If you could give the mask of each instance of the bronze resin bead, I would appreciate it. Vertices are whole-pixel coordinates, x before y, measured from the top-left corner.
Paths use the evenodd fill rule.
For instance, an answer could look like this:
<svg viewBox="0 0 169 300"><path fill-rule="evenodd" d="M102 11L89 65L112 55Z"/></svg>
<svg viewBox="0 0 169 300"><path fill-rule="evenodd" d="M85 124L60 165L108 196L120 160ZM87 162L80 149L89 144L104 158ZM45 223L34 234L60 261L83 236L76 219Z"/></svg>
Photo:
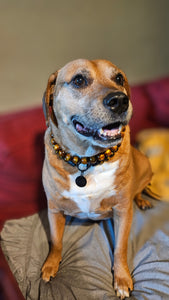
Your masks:
<svg viewBox="0 0 169 300"><path fill-rule="evenodd" d="M91 158L89 159L91 164L95 164L97 161L95 156L91 156L93 157L89 157Z"/></svg>
<svg viewBox="0 0 169 300"><path fill-rule="evenodd" d="M65 152L63 150L59 150L59 152L58 153L60 158L63 158L65 156Z"/></svg>
<svg viewBox="0 0 169 300"><path fill-rule="evenodd" d="M77 156L73 156L72 160L74 164L77 164L79 161L79 157Z"/></svg>
<svg viewBox="0 0 169 300"><path fill-rule="evenodd" d="M88 162L86 157L82 157L81 160L82 165L83 164L87 164L87 162Z"/></svg>
<svg viewBox="0 0 169 300"><path fill-rule="evenodd" d="M112 148L113 152L117 152L118 148L117 146L113 146Z"/></svg>
<svg viewBox="0 0 169 300"><path fill-rule="evenodd" d="M51 140L52 145L55 145L56 143L53 137Z"/></svg>
<svg viewBox="0 0 169 300"><path fill-rule="evenodd" d="M55 151L58 151L60 148L61 147L57 144L56 143L53 147Z"/></svg>
<svg viewBox="0 0 169 300"><path fill-rule="evenodd" d="M68 153L69 154L66 154L64 158L66 162L67 161L70 161L71 157L72 156Z"/></svg>
<svg viewBox="0 0 169 300"><path fill-rule="evenodd" d="M98 155L97 157L100 162L104 161L105 157L105 155L103 154Z"/></svg>
<svg viewBox="0 0 169 300"><path fill-rule="evenodd" d="M108 148L105 152L106 157L110 157L112 153L113 152L109 149Z"/></svg>

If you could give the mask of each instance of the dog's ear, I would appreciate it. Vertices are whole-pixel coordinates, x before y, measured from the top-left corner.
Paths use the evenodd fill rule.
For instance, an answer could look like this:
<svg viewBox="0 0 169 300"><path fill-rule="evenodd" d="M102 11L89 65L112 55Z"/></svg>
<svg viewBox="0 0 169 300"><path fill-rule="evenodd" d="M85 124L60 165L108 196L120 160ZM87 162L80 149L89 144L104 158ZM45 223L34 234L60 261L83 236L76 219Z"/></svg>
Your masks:
<svg viewBox="0 0 169 300"><path fill-rule="evenodd" d="M49 121L51 117L52 120L55 124L57 127L57 122L56 117L53 110L53 97L56 81L58 72L52 73L48 80L47 87L42 100L43 102L43 110L45 117L47 127L48 125L49 127Z"/></svg>

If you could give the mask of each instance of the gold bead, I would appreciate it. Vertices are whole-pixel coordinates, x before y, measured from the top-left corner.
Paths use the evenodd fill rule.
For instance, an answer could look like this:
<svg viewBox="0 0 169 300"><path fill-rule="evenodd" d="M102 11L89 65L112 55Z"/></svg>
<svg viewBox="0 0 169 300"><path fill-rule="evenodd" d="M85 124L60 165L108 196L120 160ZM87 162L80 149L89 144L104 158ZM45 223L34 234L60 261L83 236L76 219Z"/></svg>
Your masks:
<svg viewBox="0 0 169 300"><path fill-rule="evenodd" d="M79 161L79 157L77 156L73 156L72 160L74 164L77 164Z"/></svg>
<svg viewBox="0 0 169 300"><path fill-rule="evenodd" d="M56 143L53 137L51 140L52 145L55 145Z"/></svg>
<svg viewBox="0 0 169 300"><path fill-rule="evenodd" d="M111 148L113 152L117 152L118 148L117 146L114 146Z"/></svg>
<svg viewBox="0 0 169 300"><path fill-rule="evenodd" d="M106 157L109 157L112 153L113 152L109 149L108 148L105 152Z"/></svg>
<svg viewBox="0 0 169 300"><path fill-rule="evenodd" d="M96 162L97 161L95 156L91 156L93 157L90 157L90 162L91 164L95 164Z"/></svg>
<svg viewBox="0 0 169 300"><path fill-rule="evenodd" d="M65 158L64 156L65 161L69 161L71 159L71 155L70 154L66 154Z"/></svg>
<svg viewBox="0 0 169 300"><path fill-rule="evenodd" d="M105 157L105 155L103 154L98 155L97 157L100 162L103 161L104 161Z"/></svg>
<svg viewBox="0 0 169 300"><path fill-rule="evenodd" d="M125 132L126 128L124 125L122 128L122 132Z"/></svg>
<svg viewBox="0 0 169 300"><path fill-rule="evenodd" d="M60 158L63 158L65 154L66 153L62 150L59 150L58 155L59 153Z"/></svg>
<svg viewBox="0 0 169 300"><path fill-rule="evenodd" d="M124 132L121 132L121 137L123 138L125 134Z"/></svg>
<svg viewBox="0 0 169 300"><path fill-rule="evenodd" d="M60 148L61 147L57 144L56 143L53 147L55 151L58 151Z"/></svg>
<svg viewBox="0 0 169 300"><path fill-rule="evenodd" d="M82 157L81 160L82 165L83 164L87 164L87 158L86 157Z"/></svg>

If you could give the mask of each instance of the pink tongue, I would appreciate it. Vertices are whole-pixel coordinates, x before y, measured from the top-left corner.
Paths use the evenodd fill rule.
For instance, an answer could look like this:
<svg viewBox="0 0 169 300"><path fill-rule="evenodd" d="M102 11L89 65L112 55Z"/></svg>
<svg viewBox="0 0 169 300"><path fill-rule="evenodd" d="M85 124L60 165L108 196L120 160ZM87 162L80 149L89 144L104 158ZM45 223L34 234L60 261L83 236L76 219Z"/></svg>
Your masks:
<svg viewBox="0 0 169 300"><path fill-rule="evenodd" d="M76 130L80 132L83 132L81 131L86 132L85 126L84 128L81 124L77 123L76 126Z"/></svg>

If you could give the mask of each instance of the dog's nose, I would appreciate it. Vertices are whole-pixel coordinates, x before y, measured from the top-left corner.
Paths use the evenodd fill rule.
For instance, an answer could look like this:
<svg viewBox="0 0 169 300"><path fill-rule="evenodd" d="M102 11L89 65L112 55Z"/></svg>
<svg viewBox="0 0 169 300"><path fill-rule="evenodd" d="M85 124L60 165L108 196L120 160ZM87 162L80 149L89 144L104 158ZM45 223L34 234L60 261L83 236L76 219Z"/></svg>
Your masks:
<svg viewBox="0 0 169 300"><path fill-rule="evenodd" d="M122 92L111 92L113 93L109 93L103 100L103 104L111 110L116 113L120 114L128 109L129 103L129 98Z"/></svg>

